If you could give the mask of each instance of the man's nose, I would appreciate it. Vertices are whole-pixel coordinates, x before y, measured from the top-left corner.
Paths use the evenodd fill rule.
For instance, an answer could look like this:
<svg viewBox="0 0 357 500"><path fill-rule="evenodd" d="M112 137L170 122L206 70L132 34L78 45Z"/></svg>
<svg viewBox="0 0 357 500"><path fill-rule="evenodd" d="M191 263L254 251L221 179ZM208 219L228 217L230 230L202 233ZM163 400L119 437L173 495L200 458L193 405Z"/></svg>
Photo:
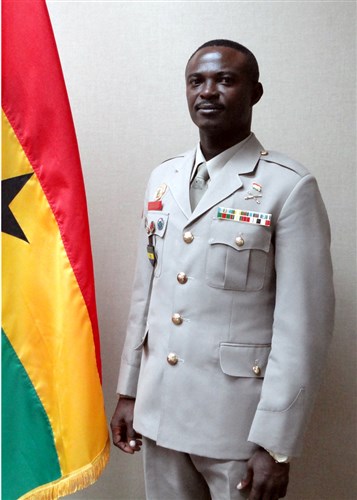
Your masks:
<svg viewBox="0 0 357 500"><path fill-rule="evenodd" d="M216 83L212 80L207 80L202 84L201 91L200 93L202 98L207 99L213 98L218 96L218 91Z"/></svg>

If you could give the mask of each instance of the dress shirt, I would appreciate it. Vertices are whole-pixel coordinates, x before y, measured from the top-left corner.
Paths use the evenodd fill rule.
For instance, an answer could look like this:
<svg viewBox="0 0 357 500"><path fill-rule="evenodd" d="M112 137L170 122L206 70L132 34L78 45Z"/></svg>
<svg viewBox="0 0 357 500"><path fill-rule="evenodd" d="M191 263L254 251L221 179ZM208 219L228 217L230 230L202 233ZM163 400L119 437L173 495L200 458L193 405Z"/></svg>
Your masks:
<svg viewBox="0 0 357 500"><path fill-rule="evenodd" d="M197 145L196 154L190 180L192 181L196 173L198 165L203 162L206 162L207 168L209 175L209 179L207 182L208 186L210 182L218 173L224 166L241 148L250 138L252 134L250 134L247 138L222 152L211 159L207 161L204 156L201 149L200 144Z"/></svg>

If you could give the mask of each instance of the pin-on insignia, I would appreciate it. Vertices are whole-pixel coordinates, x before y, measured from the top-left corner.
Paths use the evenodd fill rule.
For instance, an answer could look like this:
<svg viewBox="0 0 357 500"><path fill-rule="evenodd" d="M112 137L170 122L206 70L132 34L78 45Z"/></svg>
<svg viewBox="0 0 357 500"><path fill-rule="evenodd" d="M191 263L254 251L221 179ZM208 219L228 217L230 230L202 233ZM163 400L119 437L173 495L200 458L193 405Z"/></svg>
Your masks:
<svg viewBox="0 0 357 500"><path fill-rule="evenodd" d="M163 218L159 218L157 222L157 227L160 232L164 227L164 220Z"/></svg>
<svg viewBox="0 0 357 500"><path fill-rule="evenodd" d="M148 204L148 210L151 211L160 211L163 209L163 205L161 200L156 200L154 201L149 201Z"/></svg>
<svg viewBox="0 0 357 500"><path fill-rule="evenodd" d="M260 204L261 202L260 198L262 198L262 193L261 195L262 189L262 185L255 182L253 182L252 185L252 191L248 190L244 199L247 200L253 199L257 204Z"/></svg>
<svg viewBox="0 0 357 500"><path fill-rule="evenodd" d="M262 198L262 195L258 194L254 194L249 191L248 191L244 199L247 200L253 199L258 204L262 203L261 202L260 198Z"/></svg>
<svg viewBox="0 0 357 500"><path fill-rule="evenodd" d="M154 221L152 221L146 225L146 230L149 235L153 234L155 231L155 225Z"/></svg>
<svg viewBox="0 0 357 500"><path fill-rule="evenodd" d="M259 225L269 227L271 223L272 214L249 211L239 209L235 209L222 207L218 207L217 216L218 220L232 220L237 222L241 222Z"/></svg>
<svg viewBox="0 0 357 500"><path fill-rule="evenodd" d="M155 199L157 200L161 200L161 199L165 193L167 189L167 185L164 183L163 182L158 188L155 195Z"/></svg>

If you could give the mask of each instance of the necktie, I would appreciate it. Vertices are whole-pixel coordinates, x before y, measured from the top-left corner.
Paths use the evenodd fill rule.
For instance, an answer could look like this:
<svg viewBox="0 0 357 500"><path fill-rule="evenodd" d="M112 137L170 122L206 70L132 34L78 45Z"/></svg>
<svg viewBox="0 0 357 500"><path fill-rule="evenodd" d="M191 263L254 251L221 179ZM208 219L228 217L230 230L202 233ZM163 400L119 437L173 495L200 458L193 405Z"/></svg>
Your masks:
<svg viewBox="0 0 357 500"><path fill-rule="evenodd" d="M207 182L209 178L206 162L201 162L198 166L196 174L191 184L190 189L190 196L191 208L193 212L202 197L208 186Z"/></svg>

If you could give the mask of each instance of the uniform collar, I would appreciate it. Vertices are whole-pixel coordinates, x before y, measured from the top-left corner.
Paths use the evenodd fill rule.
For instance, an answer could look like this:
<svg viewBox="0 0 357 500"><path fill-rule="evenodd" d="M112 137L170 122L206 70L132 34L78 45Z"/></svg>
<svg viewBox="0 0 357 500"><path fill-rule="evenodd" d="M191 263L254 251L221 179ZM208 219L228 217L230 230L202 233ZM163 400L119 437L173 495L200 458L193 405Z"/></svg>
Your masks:
<svg viewBox="0 0 357 500"><path fill-rule="evenodd" d="M217 175L226 164L242 147L251 137L254 134L250 133L250 135L243 140L229 148L225 150L208 161L206 161L201 149L200 144L197 145L194 164L191 175L191 182L195 175L198 165L203 162L206 162L208 172L211 180Z"/></svg>

